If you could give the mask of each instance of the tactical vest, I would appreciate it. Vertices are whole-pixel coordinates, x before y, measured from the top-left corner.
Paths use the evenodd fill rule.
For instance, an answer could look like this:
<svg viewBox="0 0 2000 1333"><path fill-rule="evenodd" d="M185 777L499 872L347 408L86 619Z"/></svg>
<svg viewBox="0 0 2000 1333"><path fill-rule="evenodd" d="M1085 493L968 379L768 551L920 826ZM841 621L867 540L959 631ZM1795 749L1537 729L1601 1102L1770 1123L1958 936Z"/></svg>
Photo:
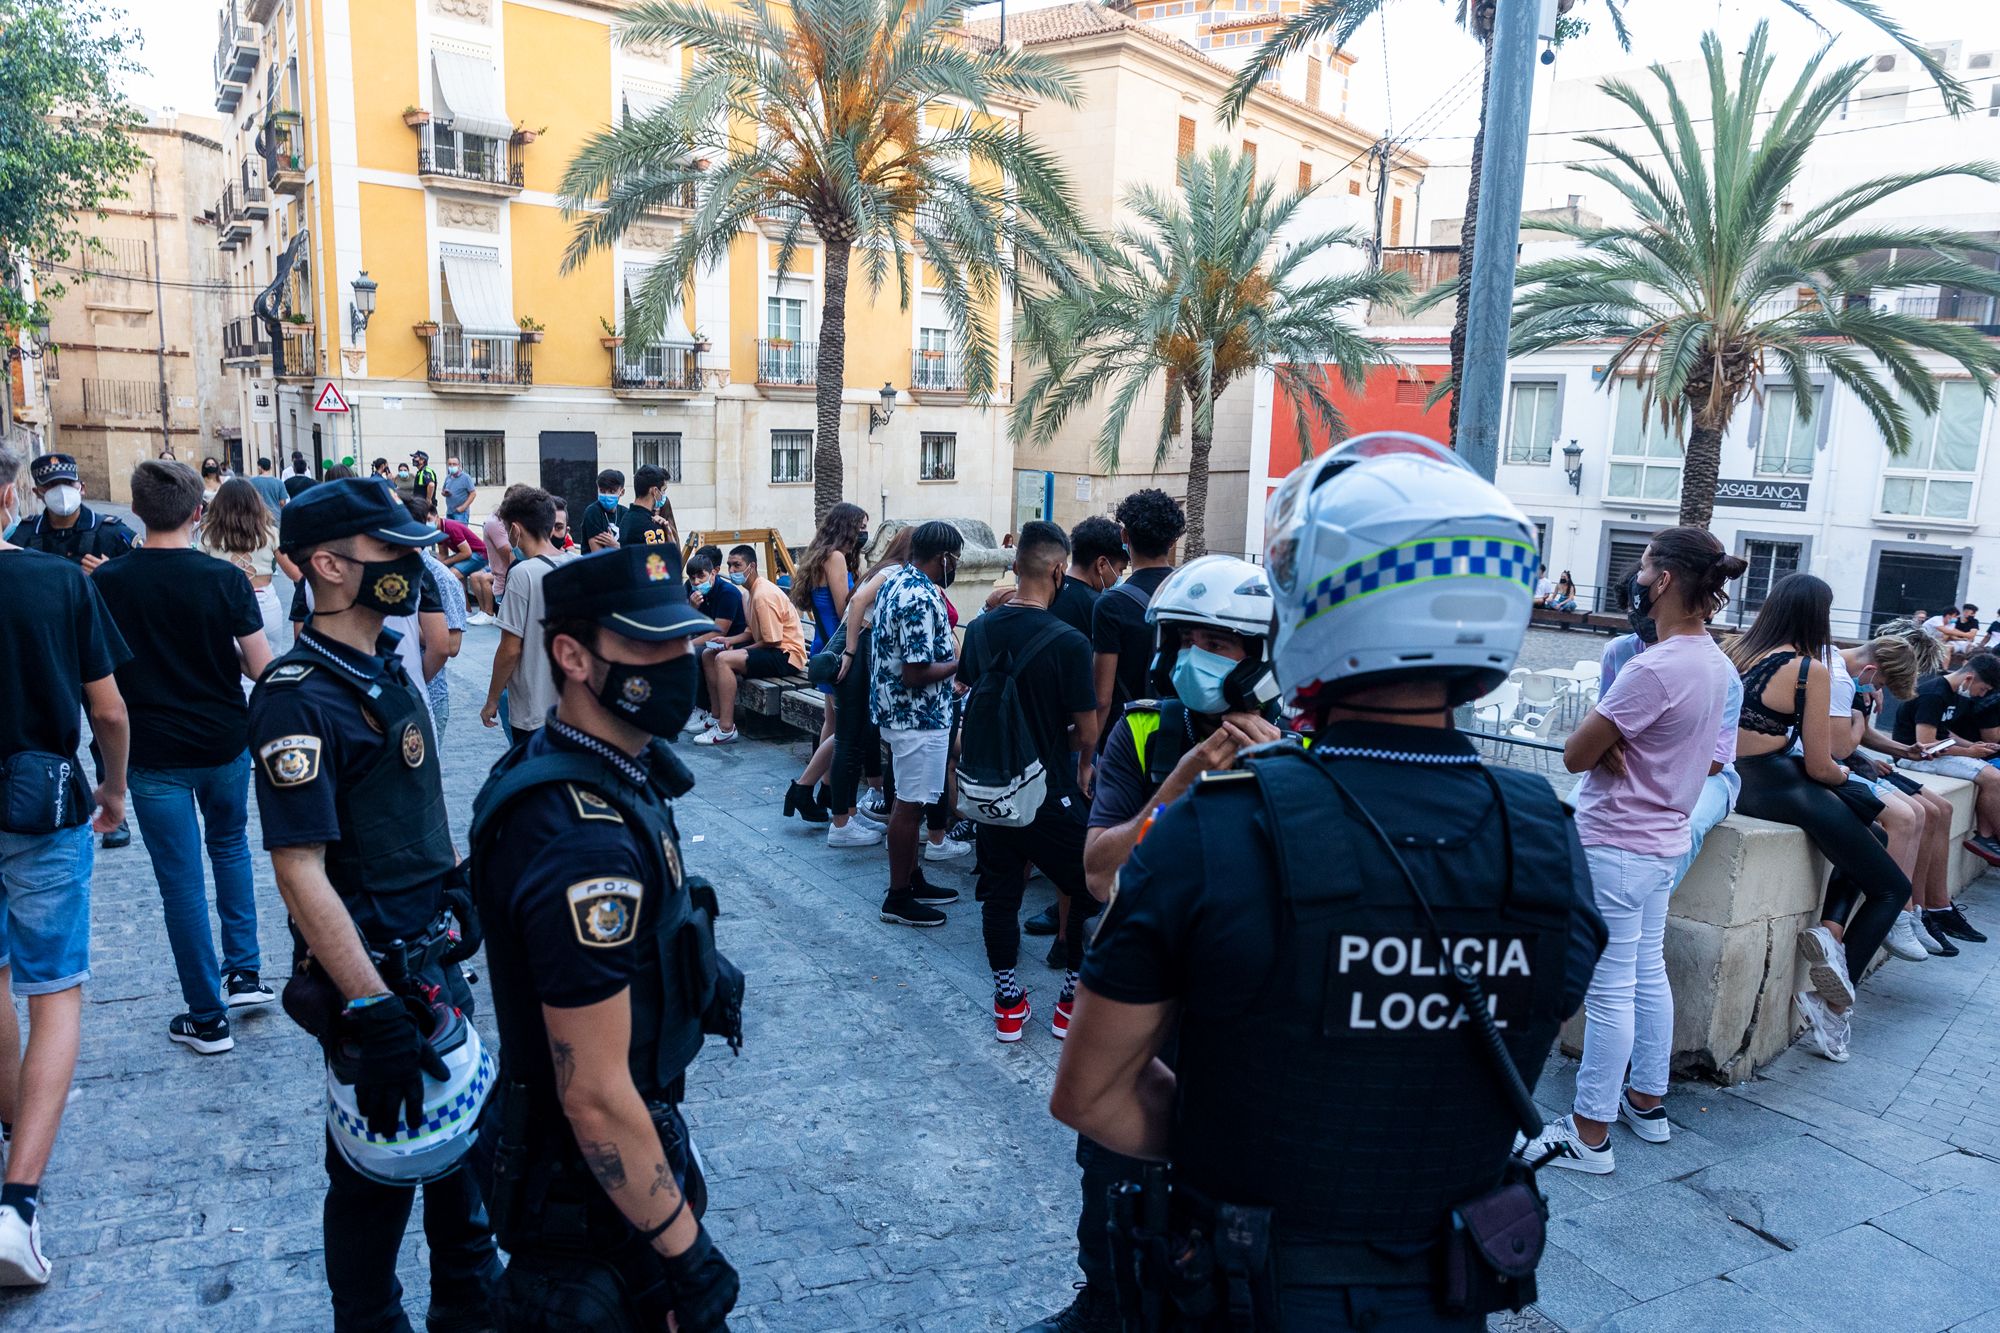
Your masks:
<svg viewBox="0 0 2000 1333"><path fill-rule="evenodd" d="M715 988L717 963L713 940L714 892L702 883L699 903L687 889L668 800L692 788L692 778L672 751L656 743L651 756L652 778L646 790L635 789L597 755L551 749L528 759L518 746L497 764L474 804L471 863L472 889L487 927L485 944L500 1032L503 1081L530 1083L537 1106L559 1106L543 1062L518 1058L521 1051L548 1049L540 1003L532 996L524 947L504 918L488 911L502 878L518 867L494 866L491 847L506 809L532 788L564 782L595 796L623 821L627 835L636 839L647 872L640 915L639 964L631 983L632 1033L627 1055L635 1086L648 1100L677 1100L677 1082L703 1043L702 1015ZM565 1129L556 1138L574 1145ZM578 866L578 876L588 876L591 867Z"/></svg>
<svg viewBox="0 0 2000 1333"><path fill-rule="evenodd" d="M99 515L85 506L80 509L78 521L69 531L79 537L72 552L79 560L85 556L102 556L112 553L111 548L129 549L135 534L113 515ZM56 531L47 527L48 513L44 511L15 535L16 544L25 548L53 553L50 547L44 544L44 533ZM122 544L113 540L122 536Z"/></svg>
<svg viewBox="0 0 2000 1333"><path fill-rule="evenodd" d="M1162 785L1192 744L1188 736L1188 709L1176 698L1163 701L1141 700L1126 704L1123 717L1133 742L1136 756L1147 781L1155 791Z"/></svg>
<svg viewBox="0 0 2000 1333"><path fill-rule="evenodd" d="M325 848L329 880L344 894L354 885L364 895L395 895L426 887L438 887L456 864L439 760L428 705L415 685L381 677L364 682L300 644L274 662L257 689L287 687L271 673L285 665L304 664L351 690L365 717L357 722L382 735L385 743L375 762L362 773L341 773L334 797L341 839Z"/></svg>
<svg viewBox="0 0 2000 1333"><path fill-rule="evenodd" d="M1283 881L1243 889L1277 896L1275 963L1261 993L1244 1013L1220 1014L1185 1008L1180 1018L1179 1101L1171 1151L1179 1181L1217 1201L1273 1207L1280 1242L1314 1247L1314 1281L1388 1284L1425 1281L1429 1247L1441 1234L1449 1208L1498 1184L1518 1124L1475 1044L1477 1029L1459 1007L1448 969L1453 960L1478 970L1513 1058L1532 1087L1556 1035L1573 897L1569 823L1544 780L1506 770L1492 772L1502 803L1461 841L1392 833L1450 942L1452 959L1443 960L1391 855L1317 768L1344 769L1354 760L1318 760L1295 747L1271 748L1247 762L1247 775L1197 785L1209 885L1242 885L1241 838L1271 839ZM1403 790L1364 789L1352 773L1342 783L1367 805L1427 800L1422 788L1442 775L1415 769Z"/></svg>

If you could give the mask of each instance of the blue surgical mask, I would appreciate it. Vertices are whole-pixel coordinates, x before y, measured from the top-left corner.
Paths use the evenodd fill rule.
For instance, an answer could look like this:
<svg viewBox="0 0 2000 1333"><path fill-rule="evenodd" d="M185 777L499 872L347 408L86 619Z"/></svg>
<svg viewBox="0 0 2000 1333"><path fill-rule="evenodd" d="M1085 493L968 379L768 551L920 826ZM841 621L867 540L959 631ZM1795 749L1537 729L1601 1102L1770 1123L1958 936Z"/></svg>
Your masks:
<svg viewBox="0 0 2000 1333"><path fill-rule="evenodd" d="M748 579L748 575L747 571L730 571L727 576L732 583L739 586L747 584Z"/></svg>
<svg viewBox="0 0 2000 1333"><path fill-rule="evenodd" d="M713 579L709 578L695 584L694 590L697 595L705 596L710 592L713 587Z"/></svg>
<svg viewBox="0 0 2000 1333"><path fill-rule="evenodd" d="M1228 711L1224 683L1238 662L1192 645L1182 647L1171 673L1171 679L1176 695L1193 712L1215 715Z"/></svg>
<svg viewBox="0 0 2000 1333"><path fill-rule="evenodd" d="M597 498L600 505L607 510L616 510L618 503L618 497L615 495L599 495Z"/></svg>

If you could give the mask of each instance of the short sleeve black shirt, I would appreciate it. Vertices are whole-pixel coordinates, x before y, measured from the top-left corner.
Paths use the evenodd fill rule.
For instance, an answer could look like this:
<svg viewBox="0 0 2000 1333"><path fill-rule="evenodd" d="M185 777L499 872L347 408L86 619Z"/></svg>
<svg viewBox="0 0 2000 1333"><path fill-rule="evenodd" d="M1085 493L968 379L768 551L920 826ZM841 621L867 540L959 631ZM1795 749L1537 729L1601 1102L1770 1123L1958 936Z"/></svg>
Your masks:
<svg viewBox="0 0 2000 1333"><path fill-rule="evenodd" d="M618 536L620 545L647 545L660 546L672 544L672 535L663 517L635 505L622 509L618 521Z"/></svg>
<svg viewBox="0 0 2000 1333"><path fill-rule="evenodd" d="M0 551L0 701L0 759L29 750L75 757L81 742L82 684L108 678L130 653L92 581L75 565L34 550Z"/></svg>
<svg viewBox="0 0 2000 1333"><path fill-rule="evenodd" d="M1092 634L1093 609L1100 594L1088 583L1066 572L1062 586L1048 608L1056 617L1088 637Z"/></svg>
<svg viewBox="0 0 2000 1333"><path fill-rule="evenodd" d="M1068 735L1073 716L1096 708L1089 644L1081 634L1064 625L1055 640L1045 647L1025 671L1015 672L1017 696L1037 754L1047 773L1050 796L1077 795L1075 756ZM970 688L986 672L1006 663L1055 619L1048 609L1008 604L980 615L968 626L956 678Z"/></svg>
<svg viewBox="0 0 2000 1333"><path fill-rule="evenodd" d="M1091 642L1095 654L1115 654L1118 659L1113 698L1109 702L1114 708L1149 695L1147 680L1155 643L1155 628L1146 622L1147 607L1142 600L1114 587L1098 597L1093 610ZM1147 601L1174 570L1165 566L1132 571L1125 583L1144 595Z"/></svg>
<svg viewBox="0 0 2000 1333"><path fill-rule="evenodd" d="M1915 697L1898 708L1893 729L1893 738L1901 744L1918 744L1917 726L1924 725L1936 728L1938 740L1948 735L1976 742L1980 737L1980 711L1975 702L1961 698L1945 675L1927 676L1919 683Z"/></svg>
<svg viewBox="0 0 2000 1333"><path fill-rule="evenodd" d="M626 509L622 505L613 510L608 510L600 503L593 502L580 516L573 517L572 535L579 544L586 546L592 537L609 531L617 535L617 526Z"/></svg>
<svg viewBox="0 0 2000 1333"><path fill-rule="evenodd" d="M293 473L285 477L283 484L288 499L295 499L314 484L314 479L306 474Z"/></svg>
<svg viewBox="0 0 2000 1333"><path fill-rule="evenodd" d="M134 656L116 672L131 722L130 763L139 768L215 767L235 759L245 751L248 716L235 640L262 632L262 619L247 576L234 565L191 549L141 550L101 568L92 579Z"/></svg>
<svg viewBox="0 0 2000 1333"><path fill-rule="evenodd" d="M136 534L115 516L101 515L84 506L80 508L76 522L67 528L58 528L49 523L47 513L20 524L13 538L15 544L28 549L41 551L78 564L86 554L114 558L133 550Z"/></svg>

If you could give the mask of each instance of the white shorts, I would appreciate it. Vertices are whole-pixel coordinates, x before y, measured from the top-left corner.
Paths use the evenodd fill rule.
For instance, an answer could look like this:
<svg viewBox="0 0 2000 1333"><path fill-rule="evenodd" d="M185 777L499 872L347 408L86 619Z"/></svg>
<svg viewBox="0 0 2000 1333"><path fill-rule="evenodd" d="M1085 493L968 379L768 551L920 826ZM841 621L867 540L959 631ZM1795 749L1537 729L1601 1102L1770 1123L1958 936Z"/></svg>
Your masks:
<svg viewBox="0 0 2000 1333"><path fill-rule="evenodd" d="M1946 755L1926 760L1904 761L1902 767L1910 771L1933 774L1974 781L1989 767L1987 761L1961 755Z"/></svg>
<svg viewBox="0 0 2000 1333"><path fill-rule="evenodd" d="M944 792L951 736L949 730L926 730L883 727L881 733L890 750L894 768L895 798L900 801L921 804L937 802Z"/></svg>

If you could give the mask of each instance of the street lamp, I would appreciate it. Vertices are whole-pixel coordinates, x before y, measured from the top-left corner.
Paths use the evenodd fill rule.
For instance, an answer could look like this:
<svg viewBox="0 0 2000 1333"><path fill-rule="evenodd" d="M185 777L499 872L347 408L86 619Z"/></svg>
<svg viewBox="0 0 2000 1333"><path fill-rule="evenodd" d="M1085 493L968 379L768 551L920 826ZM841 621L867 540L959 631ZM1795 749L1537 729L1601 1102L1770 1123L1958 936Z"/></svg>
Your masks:
<svg viewBox="0 0 2000 1333"><path fill-rule="evenodd" d="M1583 450L1576 439L1572 439L1562 451L1565 463L1566 475L1574 493L1580 494Z"/></svg>
<svg viewBox="0 0 2000 1333"><path fill-rule="evenodd" d="M889 422L893 415L896 406L897 392L892 384L885 382L879 394L880 406L871 405L869 411L869 432L873 432Z"/></svg>
<svg viewBox="0 0 2000 1333"><path fill-rule="evenodd" d="M351 285L354 298L350 306L350 334L356 341L362 337L375 310L378 285L368 274L366 270L362 270Z"/></svg>

